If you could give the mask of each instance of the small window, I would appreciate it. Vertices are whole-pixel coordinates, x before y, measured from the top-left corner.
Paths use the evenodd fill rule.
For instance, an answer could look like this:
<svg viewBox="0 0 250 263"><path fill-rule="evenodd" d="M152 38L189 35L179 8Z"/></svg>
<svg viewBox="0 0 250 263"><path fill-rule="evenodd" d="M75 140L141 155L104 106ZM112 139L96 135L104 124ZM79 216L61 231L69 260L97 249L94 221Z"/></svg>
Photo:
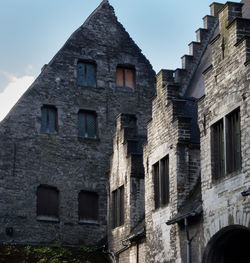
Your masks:
<svg viewBox="0 0 250 263"><path fill-rule="evenodd" d="M240 109L237 109L227 115L219 121L212 125L211 130L212 135L211 148L212 166L212 170L213 178L216 179L223 177L227 174L234 172L240 169L241 165L241 153L240 118Z"/></svg>
<svg viewBox="0 0 250 263"><path fill-rule="evenodd" d="M77 65L77 85L80 86L86 86L95 87L96 85L96 66L94 63L80 62Z"/></svg>
<svg viewBox="0 0 250 263"><path fill-rule="evenodd" d="M124 88L135 89L135 69L123 67L117 67L116 72L116 86L119 88Z"/></svg>
<svg viewBox="0 0 250 263"><path fill-rule="evenodd" d="M169 201L169 158L167 155L166 157L162 159L158 162L153 165L153 169L154 187L155 210L156 209L166 205Z"/></svg>
<svg viewBox="0 0 250 263"><path fill-rule="evenodd" d="M41 110L42 117L41 124L41 132L44 133L53 134L57 132L57 111L56 107L48 105L44 105Z"/></svg>
<svg viewBox="0 0 250 263"><path fill-rule="evenodd" d="M59 215L59 193L57 189L57 188L50 186L46 186L40 185L37 189L37 219L41 220L50 221L58 221Z"/></svg>
<svg viewBox="0 0 250 263"><path fill-rule="evenodd" d="M79 137L90 138L96 138L97 136L97 119L96 112L83 110L80 110L78 114L78 135Z"/></svg>
<svg viewBox="0 0 250 263"><path fill-rule="evenodd" d="M98 203L99 197L98 199L98 194L94 192L85 191L81 191L79 194L78 199L78 211L79 219L80 223L82 221L86 222L89 221L98 221Z"/></svg>
<svg viewBox="0 0 250 263"><path fill-rule="evenodd" d="M121 187L112 192L112 214L113 228L115 228L124 224L124 186L121 186Z"/></svg>

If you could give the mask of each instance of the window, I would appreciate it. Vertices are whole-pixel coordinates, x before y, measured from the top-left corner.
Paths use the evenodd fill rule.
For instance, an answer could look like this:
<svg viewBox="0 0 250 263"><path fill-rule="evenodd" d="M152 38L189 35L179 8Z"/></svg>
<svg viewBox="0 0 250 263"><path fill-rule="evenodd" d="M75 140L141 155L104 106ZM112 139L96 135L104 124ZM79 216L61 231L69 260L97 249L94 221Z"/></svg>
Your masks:
<svg viewBox="0 0 250 263"><path fill-rule="evenodd" d="M135 88L135 69L131 68L121 67L117 67L116 72L116 86L119 88L129 88L134 90Z"/></svg>
<svg viewBox="0 0 250 263"><path fill-rule="evenodd" d="M59 215L59 193L56 187L40 185L37 189L37 219L41 220L54 221L58 221Z"/></svg>
<svg viewBox="0 0 250 263"><path fill-rule="evenodd" d="M78 135L79 137L90 138L96 138L97 132L97 128L96 113L92 111L80 110L78 114Z"/></svg>
<svg viewBox="0 0 250 263"><path fill-rule="evenodd" d="M167 155L166 157L162 159L158 162L153 165L154 188L155 209L156 209L165 205L168 204L169 200L169 158Z"/></svg>
<svg viewBox="0 0 250 263"><path fill-rule="evenodd" d="M121 187L112 192L112 214L113 228L115 228L124 224L124 186L121 186Z"/></svg>
<svg viewBox="0 0 250 263"><path fill-rule="evenodd" d="M223 120L220 120L220 121L216 123L212 126L212 130L213 134L212 133L213 138L212 143L213 143L212 147L213 149L213 153L212 157L214 165L214 174L217 178L225 175L225 170L224 151L224 129Z"/></svg>
<svg viewBox="0 0 250 263"><path fill-rule="evenodd" d="M90 221L88 222L94 221L98 221L98 194L94 192L85 191L81 191L79 194L78 199L78 211L79 221L81 222L85 222Z"/></svg>
<svg viewBox="0 0 250 263"><path fill-rule="evenodd" d="M46 133L53 134L57 132L57 111L56 107L48 105L44 105L41 110L42 115L41 126L41 131L42 133Z"/></svg>
<svg viewBox="0 0 250 263"><path fill-rule="evenodd" d="M229 114L224 118L217 122L211 127L212 131L212 138L211 144L212 152L211 150L212 158L212 169L213 167L212 173L214 179L221 178L227 174L231 173L240 169L241 165L241 155L240 124L240 112L239 108Z"/></svg>
<svg viewBox="0 0 250 263"><path fill-rule="evenodd" d="M92 87L96 86L96 66L94 63L80 62L77 65L77 85L80 86L88 86Z"/></svg>

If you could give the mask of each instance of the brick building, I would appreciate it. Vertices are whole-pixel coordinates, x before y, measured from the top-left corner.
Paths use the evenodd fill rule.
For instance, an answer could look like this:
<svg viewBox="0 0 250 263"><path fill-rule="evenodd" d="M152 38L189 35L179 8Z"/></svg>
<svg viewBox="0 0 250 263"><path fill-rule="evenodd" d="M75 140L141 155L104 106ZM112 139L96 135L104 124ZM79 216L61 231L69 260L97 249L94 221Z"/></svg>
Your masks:
<svg viewBox="0 0 250 263"><path fill-rule="evenodd" d="M154 93L155 74L150 64L122 26L117 20L112 6L105 0L71 36L50 62L42 68L42 72L0 125L0 242L43 243L59 242L65 244L103 244L102 240L106 238L107 218L107 194L109 159L112 152L112 137L115 131L116 118L121 112L125 112L136 115L140 132L145 131L147 119L151 117L151 98Z"/></svg>
<svg viewBox="0 0 250 263"><path fill-rule="evenodd" d="M189 44L189 55L182 56L182 69L162 70L156 75L156 92L154 73L150 64L116 18L112 7L104 0L85 22L70 38L49 64L45 66L41 74L0 125L0 227L0 240L12 242L59 242L71 244L104 244L107 236L106 252L112 261L121 263L166 262L222 263L243 262L250 258L250 170L250 122L249 118L250 100L250 50L250 1L219 3L211 3L211 14L203 17L204 27L196 31L197 39Z"/></svg>

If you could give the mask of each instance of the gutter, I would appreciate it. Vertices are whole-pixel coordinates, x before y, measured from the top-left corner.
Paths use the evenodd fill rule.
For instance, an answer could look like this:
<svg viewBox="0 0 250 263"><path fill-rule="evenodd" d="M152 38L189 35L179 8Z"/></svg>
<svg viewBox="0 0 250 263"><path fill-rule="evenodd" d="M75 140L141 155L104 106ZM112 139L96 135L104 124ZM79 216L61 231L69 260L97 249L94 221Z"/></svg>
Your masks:
<svg viewBox="0 0 250 263"><path fill-rule="evenodd" d="M181 222L183 219L186 233L186 261L187 263L191 263L191 243L194 237L190 238L188 224L188 218L189 218L200 215L202 212L202 205L200 202L199 205L192 211L188 212L184 214L174 218L166 222L167 225L170 225Z"/></svg>

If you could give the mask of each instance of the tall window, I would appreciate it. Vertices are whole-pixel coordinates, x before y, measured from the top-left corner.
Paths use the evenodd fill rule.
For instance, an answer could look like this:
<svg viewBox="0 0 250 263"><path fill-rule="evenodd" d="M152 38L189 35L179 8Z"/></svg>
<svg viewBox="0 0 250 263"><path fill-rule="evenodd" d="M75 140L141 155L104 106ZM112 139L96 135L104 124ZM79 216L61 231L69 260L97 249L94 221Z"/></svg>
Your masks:
<svg viewBox="0 0 250 263"><path fill-rule="evenodd" d="M129 88L134 90L135 88L135 69L123 67L117 67L116 72L116 86L119 88Z"/></svg>
<svg viewBox="0 0 250 263"><path fill-rule="evenodd" d="M37 219L42 220L54 221L58 221L59 215L59 192L56 187L41 185L37 188Z"/></svg>
<svg viewBox="0 0 250 263"><path fill-rule="evenodd" d="M211 127L212 137L211 146L212 150L211 152L212 156L213 172L213 178L216 179L224 176L235 171L239 170L241 166L241 151L240 128L240 112L239 108L238 108L216 123Z"/></svg>
<svg viewBox="0 0 250 263"><path fill-rule="evenodd" d="M96 66L94 63L80 62L77 65L77 85L80 86L88 86L92 87L96 86Z"/></svg>
<svg viewBox="0 0 250 263"><path fill-rule="evenodd" d="M86 222L87 221L98 221L98 202L99 198L97 193L93 192L86 191L82 191L79 193L78 200L78 211L79 219L80 223L82 221Z"/></svg>
<svg viewBox="0 0 250 263"><path fill-rule="evenodd" d="M46 133L53 134L57 132L57 111L56 107L49 105L44 105L41 110L42 117L41 120L41 131L42 133Z"/></svg>
<svg viewBox="0 0 250 263"><path fill-rule="evenodd" d="M96 112L83 110L80 110L78 114L78 135L79 137L92 138L96 138L97 136L97 119Z"/></svg>
<svg viewBox="0 0 250 263"><path fill-rule="evenodd" d="M121 187L112 192L112 214L113 228L115 228L124 224L124 186L121 186Z"/></svg>
<svg viewBox="0 0 250 263"><path fill-rule="evenodd" d="M166 157L162 159L158 162L153 165L154 188L155 209L156 209L165 205L168 204L169 200L169 158L167 155Z"/></svg>
<svg viewBox="0 0 250 263"><path fill-rule="evenodd" d="M225 169L224 150L224 129L223 120L220 120L212 126L212 137L213 135L212 143L213 153L212 158L214 165L214 177L217 178L218 178L225 175Z"/></svg>

